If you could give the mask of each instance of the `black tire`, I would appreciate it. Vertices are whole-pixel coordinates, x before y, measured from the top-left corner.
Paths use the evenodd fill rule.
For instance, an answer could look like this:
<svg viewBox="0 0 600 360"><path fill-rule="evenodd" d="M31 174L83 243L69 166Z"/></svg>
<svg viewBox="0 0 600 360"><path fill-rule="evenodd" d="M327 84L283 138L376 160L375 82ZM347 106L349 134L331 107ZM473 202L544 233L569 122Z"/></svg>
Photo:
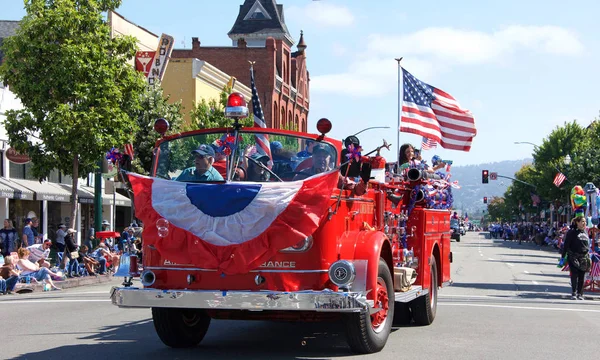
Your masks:
<svg viewBox="0 0 600 360"><path fill-rule="evenodd" d="M456 242L460 242L461 241L460 236L460 235L456 238Z"/></svg>
<svg viewBox="0 0 600 360"><path fill-rule="evenodd" d="M378 284L386 286L372 290L377 294L385 288L387 295L387 313L383 314L378 313L371 315L367 312L356 313L348 314L346 318L347 341L350 347L354 352L364 354L378 352L382 350L386 343L392 328L394 313L394 295L393 282L390 270L384 260L380 258L378 269ZM376 321L379 325L374 326L372 321ZM380 304L381 307L385 308L386 304ZM382 321L381 316L386 316Z"/></svg>
<svg viewBox="0 0 600 360"><path fill-rule="evenodd" d="M155 329L159 337L164 344L170 347L177 348L185 348L197 346L203 339L207 332L211 319L204 310L192 309L164 308L152 308L152 316Z"/></svg>
<svg viewBox="0 0 600 360"><path fill-rule="evenodd" d="M411 324L412 320L412 315L410 307L408 303L399 302L395 302L394 308L394 312L393 325L395 327L406 326Z"/></svg>
<svg viewBox="0 0 600 360"><path fill-rule="evenodd" d="M414 320L417 325L430 325L435 319L437 309L438 291L438 283L437 264L434 256L430 268L431 273L430 280L431 278L429 291L427 294L416 299L411 302L411 308Z"/></svg>

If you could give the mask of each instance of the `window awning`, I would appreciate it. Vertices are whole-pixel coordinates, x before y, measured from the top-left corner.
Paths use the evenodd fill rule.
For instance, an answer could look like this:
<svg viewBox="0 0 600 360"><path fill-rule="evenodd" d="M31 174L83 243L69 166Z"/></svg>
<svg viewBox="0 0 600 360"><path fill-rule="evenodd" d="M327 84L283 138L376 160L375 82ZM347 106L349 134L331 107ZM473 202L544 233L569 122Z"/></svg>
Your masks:
<svg viewBox="0 0 600 360"><path fill-rule="evenodd" d="M0 179L0 198L30 200L34 200L34 192L29 189L1 176Z"/></svg>
<svg viewBox="0 0 600 360"><path fill-rule="evenodd" d="M78 188L78 201L79 203L88 204L94 204L94 200L93 189L91 193L82 188ZM54 184L61 187L67 191L68 191L70 195L72 193L71 188L72 190L72 185L62 184Z"/></svg>
<svg viewBox="0 0 600 360"><path fill-rule="evenodd" d="M115 193L114 200L113 198L113 194L102 194L102 199L103 205L113 205L113 199L116 203L116 206L120 206L131 207L131 200L127 197L119 193ZM89 194L87 196L91 197L91 202L88 202L93 204L94 192L94 188L85 186L80 189ZM87 200L85 203L88 203ZM79 201L83 203L83 201Z"/></svg>
<svg viewBox="0 0 600 360"><path fill-rule="evenodd" d="M46 182L41 183L37 181L20 179L10 179L10 181L15 183L32 191L35 193L35 200L43 200L59 202L70 202L71 193L59 185L54 183Z"/></svg>

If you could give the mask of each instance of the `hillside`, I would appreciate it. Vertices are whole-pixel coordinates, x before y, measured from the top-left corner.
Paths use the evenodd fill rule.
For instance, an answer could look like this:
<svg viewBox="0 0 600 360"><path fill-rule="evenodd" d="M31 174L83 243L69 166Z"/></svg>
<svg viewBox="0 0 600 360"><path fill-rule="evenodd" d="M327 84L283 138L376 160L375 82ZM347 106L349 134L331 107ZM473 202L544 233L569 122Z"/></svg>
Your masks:
<svg viewBox="0 0 600 360"><path fill-rule="evenodd" d="M513 181L509 179L499 178L496 180L490 180L488 184L482 184L482 180L481 171L486 169L490 172L496 172L500 175L512 177L525 164L531 163L533 159L526 159L522 160L510 160L476 165L456 166L451 166L452 181L458 180L461 189L453 190L454 204L454 208L462 213L467 212L471 214L481 213L487 206L483 203L483 197L487 196L488 199L494 196L502 196L508 186Z"/></svg>

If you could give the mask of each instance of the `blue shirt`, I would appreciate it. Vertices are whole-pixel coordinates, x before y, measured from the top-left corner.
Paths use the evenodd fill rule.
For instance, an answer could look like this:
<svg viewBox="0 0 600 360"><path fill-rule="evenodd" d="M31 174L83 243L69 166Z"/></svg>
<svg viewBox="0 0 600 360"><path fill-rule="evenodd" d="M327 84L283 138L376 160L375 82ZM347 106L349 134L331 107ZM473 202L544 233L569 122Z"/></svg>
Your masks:
<svg viewBox="0 0 600 360"><path fill-rule="evenodd" d="M28 246L33 245L34 243L34 235L33 231L30 226L25 226L23 230L23 235L26 235L27 237Z"/></svg>
<svg viewBox="0 0 600 360"><path fill-rule="evenodd" d="M222 181L224 180L220 173L212 166L205 173L201 175L197 175L196 168L192 167L186 169L174 180L179 181L198 181L202 182L217 181Z"/></svg>

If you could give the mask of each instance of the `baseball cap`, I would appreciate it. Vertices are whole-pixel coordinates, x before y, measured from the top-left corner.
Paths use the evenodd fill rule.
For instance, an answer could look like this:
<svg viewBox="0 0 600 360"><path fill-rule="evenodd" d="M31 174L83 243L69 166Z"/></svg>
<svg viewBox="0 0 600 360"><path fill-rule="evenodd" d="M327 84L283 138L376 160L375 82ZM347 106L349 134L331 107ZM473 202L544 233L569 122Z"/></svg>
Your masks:
<svg viewBox="0 0 600 360"><path fill-rule="evenodd" d="M32 219L31 218L27 218L24 220L24 224L25 222L26 224L32 221Z"/></svg>
<svg viewBox="0 0 600 360"><path fill-rule="evenodd" d="M280 149L284 148L283 147L282 143L278 141L274 141L270 143L271 150Z"/></svg>
<svg viewBox="0 0 600 360"><path fill-rule="evenodd" d="M263 154L255 153L251 155L250 154L250 158L254 160L263 162L265 163L269 161L270 160L269 156Z"/></svg>
<svg viewBox="0 0 600 360"><path fill-rule="evenodd" d="M65 224L61 224L57 227L62 228L66 228L66 225Z"/></svg>
<svg viewBox="0 0 600 360"><path fill-rule="evenodd" d="M193 154L196 154L204 156L209 156L213 157L215 156L215 152L211 145L201 144L197 149L192 151Z"/></svg>
<svg viewBox="0 0 600 360"><path fill-rule="evenodd" d="M329 151L326 144L321 143L319 143L315 145L312 150L312 153L315 154L318 152L324 152L329 155Z"/></svg>
<svg viewBox="0 0 600 360"><path fill-rule="evenodd" d="M67 234L75 233L78 231L74 230L76 229L70 228L67 230Z"/></svg>
<svg viewBox="0 0 600 360"><path fill-rule="evenodd" d="M107 221L109 220L103 220L102 225L109 225L111 224Z"/></svg>

